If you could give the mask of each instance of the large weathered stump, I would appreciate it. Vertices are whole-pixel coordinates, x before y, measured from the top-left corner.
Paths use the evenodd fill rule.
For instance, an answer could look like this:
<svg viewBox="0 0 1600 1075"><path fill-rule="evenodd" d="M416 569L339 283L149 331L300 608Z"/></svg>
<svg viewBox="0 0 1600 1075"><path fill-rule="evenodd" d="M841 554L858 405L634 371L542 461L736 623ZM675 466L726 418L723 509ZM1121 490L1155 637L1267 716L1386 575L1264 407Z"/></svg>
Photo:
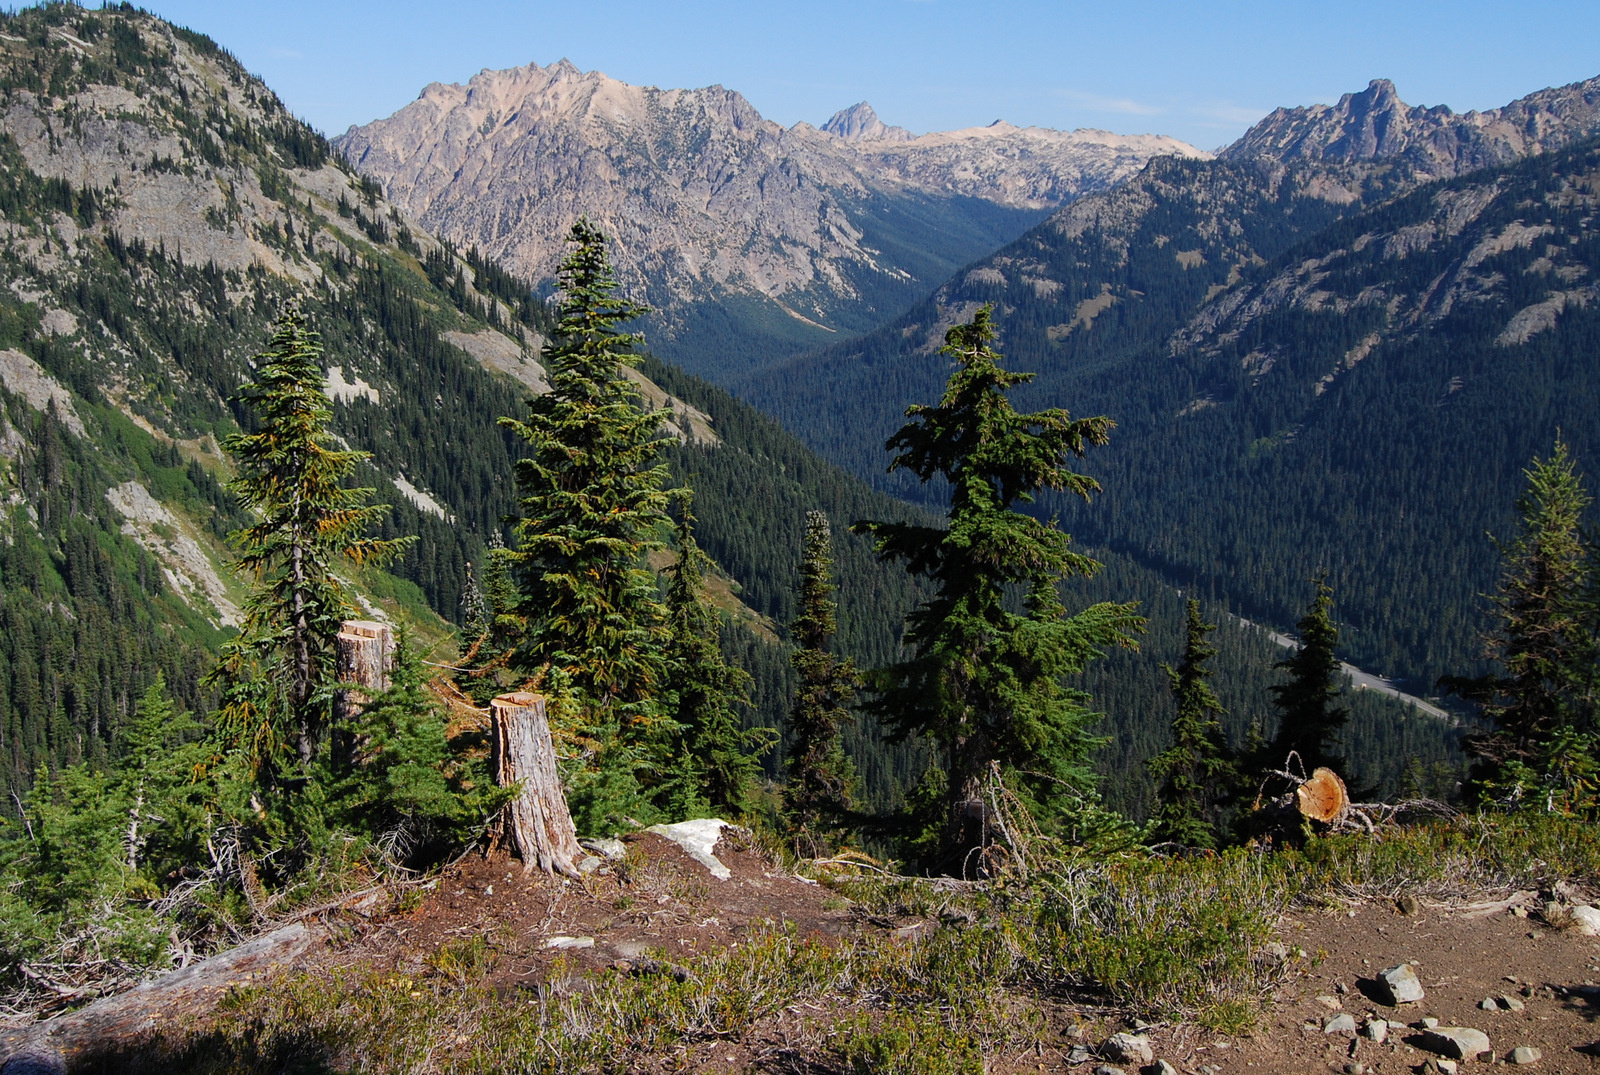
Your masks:
<svg viewBox="0 0 1600 1075"><path fill-rule="evenodd" d="M575 878L580 875L575 863L583 854L561 785L543 696L524 692L500 695L491 702L493 734L492 768L499 786L521 785L518 794L501 812L498 839L511 845L523 860L525 873L536 866L548 873L557 872Z"/></svg>

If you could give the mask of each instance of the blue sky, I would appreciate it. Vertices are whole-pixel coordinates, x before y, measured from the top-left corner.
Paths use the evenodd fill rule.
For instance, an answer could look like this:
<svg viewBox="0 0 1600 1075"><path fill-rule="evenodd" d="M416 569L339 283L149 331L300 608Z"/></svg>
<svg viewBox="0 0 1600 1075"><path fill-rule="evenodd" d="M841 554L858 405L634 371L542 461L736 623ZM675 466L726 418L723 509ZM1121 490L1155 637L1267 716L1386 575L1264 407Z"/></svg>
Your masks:
<svg viewBox="0 0 1600 1075"><path fill-rule="evenodd" d="M763 115L786 125L802 119L819 125L838 109L868 99L884 120L919 132L979 125L1001 118L1023 125L1166 133L1209 149L1227 143L1274 106L1331 101L1379 76L1393 79L1407 103L1485 109L1538 89L1600 75L1600 3L1563 0L1299 3L1290 0L1198 3L1011 0L819 0L809 3L604 0L363 3L335 0L142 0L155 13L212 36L268 82L291 109L328 134L396 112L431 81L464 82L480 69L569 60L634 84L692 88L717 83L742 92Z"/></svg>

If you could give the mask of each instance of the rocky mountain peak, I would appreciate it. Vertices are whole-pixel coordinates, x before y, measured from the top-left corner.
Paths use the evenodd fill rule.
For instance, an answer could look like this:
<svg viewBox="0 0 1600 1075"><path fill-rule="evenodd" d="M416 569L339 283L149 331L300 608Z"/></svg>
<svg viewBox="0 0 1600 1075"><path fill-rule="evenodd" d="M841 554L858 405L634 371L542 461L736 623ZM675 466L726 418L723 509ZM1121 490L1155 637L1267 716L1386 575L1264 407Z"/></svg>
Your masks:
<svg viewBox="0 0 1600 1075"><path fill-rule="evenodd" d="M914 137L910 131L903 128L884 124L868 102L864 101L838 112L820 129L850 142L886 140L907 141Z"/></svg>
<svg viewBox="0 0 1600 1075"><path fill-rule="evenodd" d="M1457 114L1445 106L1407 106L1389 79L1373 79L1364 91L1343 95L1337 104L1276 109L1219 155L1236 160L1355 162L1385 160L1408 166L1418 179L1448 177L1552 149L1600 132L1600 82L1599 78L1533 94L1495 110Z"/></svg>

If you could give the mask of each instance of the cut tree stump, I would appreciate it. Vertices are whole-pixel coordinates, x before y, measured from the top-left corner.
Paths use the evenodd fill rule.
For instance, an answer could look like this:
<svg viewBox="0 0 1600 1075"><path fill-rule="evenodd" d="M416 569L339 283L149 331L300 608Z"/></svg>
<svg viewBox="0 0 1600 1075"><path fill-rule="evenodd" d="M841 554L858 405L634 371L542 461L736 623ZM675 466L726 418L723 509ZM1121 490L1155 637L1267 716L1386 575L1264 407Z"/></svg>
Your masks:
<svg viewBox="0 0 1600 1075"><path fill-rule="evenodd" d="M513 847L523 861L525 874L537 866L544 871L579 878L576 862L583 854L560 782L553 743L547 719L545 697L531 693L519 692L497 696L491 703L493 734L492 768L498 785L505 787L521 784L518 794L500 813L498 838Z"/></svg>
<svg viewBox="0 0 1600 1075"><path fill-rule="evenodd" d="M335 720L341 720L354 715L374 696L389 688L396 646L392 629L389 625L373 621L352 621L343 621L337 640L337 674L339 682L358 685L364 690L347 687L337 691L335 703Z"/></svg>
<svg viewBox="0 0 1600 1075"><path fill-rule="evenodd" d="M1346 786L1336 772L1326 767L1317 767L1308 781L1299 786L1295 792L1297 809L1304 816L1323 823L1334 823L1342 818L1351 805Z"/></svg>

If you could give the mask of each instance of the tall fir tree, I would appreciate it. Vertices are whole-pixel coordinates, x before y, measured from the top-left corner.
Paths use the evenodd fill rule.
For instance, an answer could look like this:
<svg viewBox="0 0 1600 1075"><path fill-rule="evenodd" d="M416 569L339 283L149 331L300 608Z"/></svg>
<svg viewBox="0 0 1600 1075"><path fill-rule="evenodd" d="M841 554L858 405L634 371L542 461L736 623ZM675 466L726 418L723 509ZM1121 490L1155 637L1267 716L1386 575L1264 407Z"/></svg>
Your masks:
<svg viewBox="0 0 1600 1075"><path fill-rule="evenodd" d="M1130 645L1143 622L1130 604L1101 603L1069 616L1058 588L1065 579L1098 571L1098 562L1069 548L1070 538L1055 526L1015 509L1043 488L1088 496L1099 487L1092 478L1067 470L1066 461L1105 441L1112 422L1105 417L1074 419L1059 407L1023 415L1014 410L1005 393L1033 376L1004 370L992 348L991 308L983 307L971 322L950 328L943 352L959 363L938 405L909 407L909 422L885 444L895 454L890 469L908 469L925 482L941 477L952 490L946 529L872 521L855 524L875 536L880 559L901 561L931 582L936 594L909 616L904 642L913 655L876 675L870 707L898 737L923 736L935 743L945 778L938 818L928 818L937 848L932 861L954 867L995 835L984 789L993 762L1000 765L1009 784L1031 802L1039 823L1052 830L1097 801L1089 753L1103 742L1091 730L1100 715L1090 711L1088 697L1065 683L1109 645Z"/></svg>
<svg viewBox="0 0 1600 1075"><path fill-rule="evenodd" d="M1340 637L1331 615L1332 593L1324 573L1313 580L1316 592L1304 616L1296 623L1300 641L1294 654L1276 663L1274 667L1288 672L1288 681L1270 688L1279 717L1279 726L1260 765L1264 769L1280 769L1293 751L1297 755L1306 775L1321 766L1338 769L1343 761L1336 752L1340 732L1348 721L1349 710L1335 703L1340 693L1340 663L1335 651Z"/></svg>
<svg viewBox="0 0 1600 1075"><path fill-rule="evenodd" d="M1591 501L1564 440L1558 435L1550 458L1534 460L1524 473L1528 482L1517 503L1521 531L1509 542L1497 543L1503 560L1501 580L1491 600L1494 627L1485 639L1485 653L1501 670L1473 680L1447 676L1440 684L1479 704L1494 730L1467 738L1467 746L1476 757L1469 790L1478 801L1537 800L1552 806L1592 810L1600 793L1600 607L1595 552L1583 533L1583 520Z"/></svg>
<svg viewBox="0 0 1600 1075"><path fill-rule="evenodd" d="M1158 783L1158 806L1152 818L1152 839L1189 847L1209 849L1215 847L1219 820L1215 815L1216 806L1228 795L1237 777L1219 718L1225 711L1209 682L1213 674L1207 663L1218 652L1207 636L1217 626L1203 621L1198 600L1190 598L1186 605L1186 632L1183 656L1178 669L1164 664L1175 706L1172 728L1173 744L1149 762L1150 771Z"/></svg>
<svg viewBox="0 0 1600 1075"><path fill-rule="evenodd" d="M257 521L229 535L238 567L255 578L238 637L225 644L214 678L227 688L219 722L230 742L243 748L258 773L275 765L283 747L290 747L302 771L313 762L330 713L335 673L335 639L344 618L354 612L336 572L339 565L381 564L402 553L415 538L380 539L363 536L389 512L389 505L370 504L373 488L344 486L369 453L335 448L318 338L293 306L278 319L268 349L256 356L257 381L242 386L237 397L254 413L257 429L228 436L223 443L236 462L239 475L227 486Z"/></svg>
<svg viewBox="0 0 1600 1075"><path fill-rule="evenodd" d="M669 581L666 600L669 627L667 696L675 723L677 782L668 811L679 819L709 811L736 816L748 811L750 797L760 777L759 756L773 745L769 729L744 727L739 708L747 705L751 678L743 669L728 664L722 655L720 614L707 600L705 576L710 562L693 537L695 522L688 496L682 498L676 531L677 559L667 570Z"/></svg>
<svg viewBox="0 0 1600 1075"><path fill-rule="evenodd" d="M788 780L784 790L785 806L797 841L821 852L821 841L838 831L852 807L856 773L842 746L840 729L854 718L849 708L861 685L853 660L831 653L831 642L837 630L831 528L824 511L808 511L801 562L798 612L790 628L794 647L790 660L798 678L790 718L791 742L787 757Z"/></svg>
<svg viewBox="0 0 1600 1075"><path fill-rule="evenodd" d="M619 329L646 309L619 297L601 231L580 217L568 237L570 248L559 269L558 327L542 356L551 390L529 400L527 418L499 420L528 446L529 455L516 463L519 513L512 525L517 544L503 555L518 592L514 616L521 624L512 664L517 671L570 691L582 715L591 764L575 790L574 815L591 827L638 804L638 774L664 762L653 727L661 715L655 701L666 684L669 629L646 554L665 547L659 532L668 524L667 465L659 462L661 413L646 411L623 367L638 365L640 336Z"/></svg>

